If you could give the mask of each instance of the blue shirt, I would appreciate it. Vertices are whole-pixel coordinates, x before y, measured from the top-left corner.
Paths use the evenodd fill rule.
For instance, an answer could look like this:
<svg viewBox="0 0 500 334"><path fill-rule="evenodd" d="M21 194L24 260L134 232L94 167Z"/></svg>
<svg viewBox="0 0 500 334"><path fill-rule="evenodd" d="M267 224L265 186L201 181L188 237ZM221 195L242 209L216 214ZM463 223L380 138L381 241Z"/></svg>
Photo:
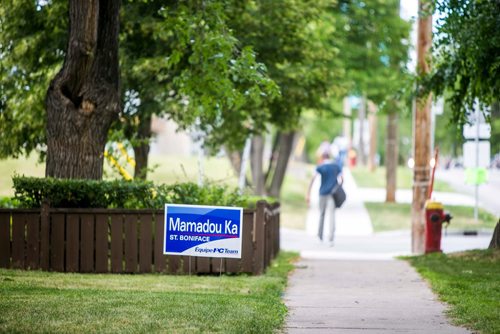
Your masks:
<svg viewBox="0 0 500 334"><path fill-rule="evenodd" d="M321 175L321 183L319 191L320 195L327 195L331 194L333 189L337 184L337 176L341 173L341 169L339 165L331 161L326 161L326 162L316 167L316 171Z"/></svg>

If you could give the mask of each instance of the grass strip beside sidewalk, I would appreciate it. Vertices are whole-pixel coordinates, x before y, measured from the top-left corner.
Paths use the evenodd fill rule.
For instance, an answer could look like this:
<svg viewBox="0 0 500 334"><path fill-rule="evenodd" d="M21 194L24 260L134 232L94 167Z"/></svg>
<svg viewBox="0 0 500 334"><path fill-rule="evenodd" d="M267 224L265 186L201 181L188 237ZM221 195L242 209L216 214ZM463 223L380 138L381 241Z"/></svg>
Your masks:
<svg viewBox="0 0 500 334"><path fill-rule="evenodd" d="M373 226L375 232L410 229L411 227L411 204L405 203L386 203L366 202L365 205L369 213ZM450 212L453 217L449 226L449 230L469 230L490 229L494 228L498 219L493 215L483 209L479 209L478 222L474 221L474 208L466 206L445 205L445 211Z"/></svg>
<svg viewBox="0 0 500 334"><path fill-rule="evenodd" d="M83 333L95 332L106 333L128 332L139 333L161 332L178 333L209 332L248 333L270 333L283 327L286 309L281 297L286 285L288 274L293 268L292 261L298 255L283 251L265 274L260 276L235 275L211 276L172 276L155 274L139 275L89 274L71 274L42 272L38 271L0 270L0 332L66 333L70 332Z"/></svg>
<svg viewBox="0 0 500 334"><path fill-rule="evenodd" d="M498 333L500 326L500 250L477 250L448 254L437 253L406 258L431 285L434 292L438 294L441 300L449 304L450 308L448 312L450 316L456 324L484 333Z"/></svg>

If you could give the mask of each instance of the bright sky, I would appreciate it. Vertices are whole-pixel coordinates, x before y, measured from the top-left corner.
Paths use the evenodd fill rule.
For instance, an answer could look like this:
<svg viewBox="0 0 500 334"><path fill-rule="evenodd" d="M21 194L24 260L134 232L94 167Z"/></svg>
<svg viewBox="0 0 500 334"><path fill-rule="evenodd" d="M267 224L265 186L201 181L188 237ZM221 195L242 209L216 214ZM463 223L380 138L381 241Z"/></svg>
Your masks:
<svg viewBox="0 0 500 334"><path fill-rule="evenodd" d="M416 67L416 54L417 32L417 26L418 4L418 0L400 0L400 15L403 19L408 20L413 20L413 25L411 33L412 48L410 51L410 62L408 67L410 71L414 71Z"/></svg>

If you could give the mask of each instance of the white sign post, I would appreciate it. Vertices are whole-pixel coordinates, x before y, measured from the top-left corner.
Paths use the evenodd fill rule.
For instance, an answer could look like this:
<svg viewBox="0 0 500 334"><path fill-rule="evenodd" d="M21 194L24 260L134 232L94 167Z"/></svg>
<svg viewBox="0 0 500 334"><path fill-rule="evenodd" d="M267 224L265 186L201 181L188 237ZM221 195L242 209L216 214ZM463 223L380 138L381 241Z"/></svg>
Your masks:
<svg viewBox="0 0 500 334"><path fill-rule="evenodd" d="M488 140L491 135L491 128L489 124L485 123L484 118L481 113L478 101L474 105L475 113L470 120L472 124L470 125L465 125L463 131L464 138L468 140L463 144L463 155L464 167L474 169L474 173L478 174L481 168L486 168L489 166L490 158L490 143ZM476 174L475 181L475 199L474 218L477 223L478 220L478 194L479 180L484 178L479 178Z"/></svg>

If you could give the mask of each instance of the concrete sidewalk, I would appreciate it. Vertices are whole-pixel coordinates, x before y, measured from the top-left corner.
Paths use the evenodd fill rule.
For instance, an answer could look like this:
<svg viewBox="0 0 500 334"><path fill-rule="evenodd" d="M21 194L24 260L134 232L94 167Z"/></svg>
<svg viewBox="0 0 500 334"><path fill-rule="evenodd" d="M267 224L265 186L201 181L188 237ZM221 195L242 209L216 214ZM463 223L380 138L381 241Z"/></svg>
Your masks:
<svg viewBox="0 0 500 334"><path fill-rule="evenodd" d="M468 330L450 325L444 315L445 306L437 300L427 285L409 265L402 261L358 261L305 259L297 264L297 268L291 277L284 300L289 309L289 313L285 327L286 333L424 333L469 333Z"/></svg>
<svg viewBox="0 0 500 334"><path fill-rule="evenodd" d="M289 311L285 327L286 333L469 333L466 329L452 326L445 316L446 305L439 302L428 286L412 268L405 261L395 260L395 256L411 254L411 235L409 230L374 234L364 204L364 199L379 200L381 191L358 189L348 173L345 186L348 197L345 205L337 214L338 226L333 248L317 239L317 216L308 213L307 230L281 229L281 249L300 252L301 259L291 277L284 298ZM442 248L444 252L450 252L487 247L492 234L480 232L476 237L450 233L442 238ZM448 202L467 202L471 199L440 194ZM402 194L403 198L408 194Z"/></svg>
<svg viewBox="0 0 500 334"><path fill-rule="evenodd" d="M437 300L426 283L420 277L405 261L395 260L393 256L410 254L410 232L405 231L375 234L371 236L338 236L334 247L330 247L302 231L281 229L281 245L283 250L292 250L300 252L301 258L290 278L284 299L289 311L285 327L285 333L469 333L465 329L452 326L445 317L446 306ZM460 234L445 236L441 242L445 252L487 247L491 234L481 234L477 236L466 237Z"/></svg>

